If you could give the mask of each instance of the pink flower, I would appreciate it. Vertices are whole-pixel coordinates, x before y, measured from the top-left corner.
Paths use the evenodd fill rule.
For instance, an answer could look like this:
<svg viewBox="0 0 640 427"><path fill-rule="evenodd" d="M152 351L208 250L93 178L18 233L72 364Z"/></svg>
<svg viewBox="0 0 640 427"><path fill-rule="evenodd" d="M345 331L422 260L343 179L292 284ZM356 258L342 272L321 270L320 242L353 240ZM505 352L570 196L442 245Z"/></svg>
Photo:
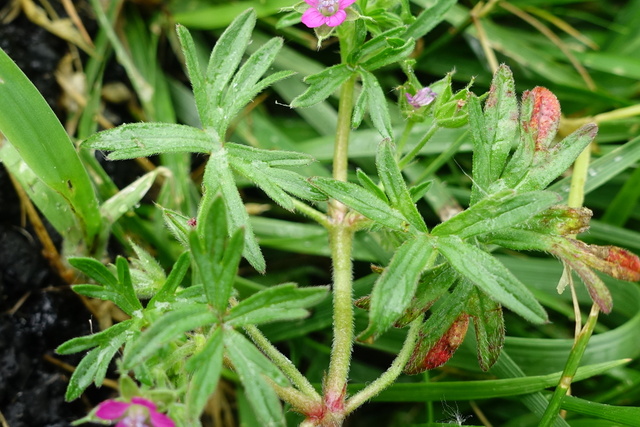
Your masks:
<svg viewBox="0 0 640 427"><path fill-rule="evenodd" d="M167 416L157 411L156 405L150 401L140 397L133 397L130 403L117 401L112 399L106 400L99 405L95 415L99 418L112 421L119 420L115 427L175 427L175 423Z"/></svg>
<svg viewBox="0 0 640 427"><path fill-rule="evenodd" d="M407 98L408 103L416 109L427 105L434 101L437 95L433 90L428 87L424 87L416 92L417 93L413 96L407 93L405 94Z"/></svg>
<svg viewBox="0 0 640 427"><path fill-rule="evenodd" d="M310 7L303 13L301 20L308 28L315 28L324 25L331 27L335 27L341 24L345 21L347 14L344 9L348 7L357 0L304 0Z"/></svg>

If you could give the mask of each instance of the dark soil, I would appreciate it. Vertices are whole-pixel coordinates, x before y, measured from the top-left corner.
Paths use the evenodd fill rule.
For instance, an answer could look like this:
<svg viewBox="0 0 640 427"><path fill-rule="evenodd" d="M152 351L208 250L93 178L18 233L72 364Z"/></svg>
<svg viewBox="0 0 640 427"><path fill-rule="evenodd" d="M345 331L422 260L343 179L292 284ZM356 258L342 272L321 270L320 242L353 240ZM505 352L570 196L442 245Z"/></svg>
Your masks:
<svg viewBox="0 0 640 427"><path fill-rule="evenodd" d="M77 296L51 270L41 254L41 247L30 228L21 226L22 216L18 199L4 167L0 163L0 424L12 427L63 427L83 416L106 396L105 392L69 403L63 400L70 373L51 362L47 357L52 357L75 367L82 355L75 357L59 357L54 352L55 348L70 338L90 333L90 315ZM20 16L9 24L0 24L0 45L23 70L39 89L55 111L58 89L53 73L61 56L65 53L66 44Z"/></svg>

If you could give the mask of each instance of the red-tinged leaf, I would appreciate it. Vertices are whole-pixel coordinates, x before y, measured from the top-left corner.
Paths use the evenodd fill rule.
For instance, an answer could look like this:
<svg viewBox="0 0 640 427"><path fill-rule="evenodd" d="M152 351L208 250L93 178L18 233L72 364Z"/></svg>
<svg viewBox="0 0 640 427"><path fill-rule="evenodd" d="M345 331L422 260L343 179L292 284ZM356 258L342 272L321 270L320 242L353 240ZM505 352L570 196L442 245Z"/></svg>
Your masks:
<svg viewBox="0 0 640 427"><path fill-rule="evenodd" d="M634 254L624 249L613 246L606 246L590 245L580 241L571 239L566 239L570 245L565 245L565 249L569 257L576 259L591 267L617 279L635 282L640 280L640 258Z"/></svg>
<svg viewBox="0 0 640 427"><path fill-rule="evenodd" d="M404 369L407 374L416 374L442 366L450 359L462 343L467 331L469 323L469 317L466 313L462 313L454 322L441 338L432 346L424 356L414 353L410 359L411 369ZM421 358L419 363L416 363L418 357Z"/></svg>
<svg viewBox="0 0 640 427"><path fill-rule="evenodd" d="M470 298L467 312L473 320L476 338L477 354L480 367L484 371L488 371L497 360L501 352L504 343L505 335L505 328L502 310L500 304L494 301L476 287L475 292L475 297Z"/></svg>
<svg viewBox="0 0 640 427"><path fill-rule="evenodd" d="M549 90L543 87L535 87L533 90L524 92L523 97L523 104L531 99L533 106L530 117L523 117L522 124L524 130L532 135L535 142L536 151L545 151L552 146L554 138L557 132L560 118L560 105L555 95Z"/></svg>

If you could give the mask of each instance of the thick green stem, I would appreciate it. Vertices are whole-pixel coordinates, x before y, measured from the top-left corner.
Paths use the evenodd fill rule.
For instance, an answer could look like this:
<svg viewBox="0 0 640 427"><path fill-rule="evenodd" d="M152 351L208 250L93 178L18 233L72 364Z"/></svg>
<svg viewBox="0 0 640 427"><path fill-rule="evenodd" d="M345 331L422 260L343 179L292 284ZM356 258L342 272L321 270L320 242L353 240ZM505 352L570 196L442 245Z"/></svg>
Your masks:
<svg viewBox="0 0 640 427"><path fill-rule="evenodd" d="M348 400L345 406L345 415L349 414L368 400L374 397L392 384L398 377L412 354L419 331L419 328L422 323L422 318L418 318L412 322L402 348L387 371L378 378Z"/></svg>
<svg viewBox="0 0 640 427"><path fill-rule="evenodd" d="M599 311L598 305L594 304L588 317L585 325L578 336L577 336L564 369L560 382L556 388L541 420L539 426L544 427L552 425L560 409L563 398L565 397L570 387L583 355L597 322Z"/></svg>
<svg viewBox="0 0 640 427"><path fill-rule="evenodd" d="M347 207L332 199L329 205L329 217L330 223L329 234L333 272L333 320L334 336L329 369L324 386L325 400L330 410L340 412L348 377L353 341L352 268L352 262L351 258L353 241L353 230L347 219ZM346 181L348 168L348 145L351 123L355 82L355 75L342 85L340 97L338 123L334 148L333 169L333 177L337 180Z"/></svg>

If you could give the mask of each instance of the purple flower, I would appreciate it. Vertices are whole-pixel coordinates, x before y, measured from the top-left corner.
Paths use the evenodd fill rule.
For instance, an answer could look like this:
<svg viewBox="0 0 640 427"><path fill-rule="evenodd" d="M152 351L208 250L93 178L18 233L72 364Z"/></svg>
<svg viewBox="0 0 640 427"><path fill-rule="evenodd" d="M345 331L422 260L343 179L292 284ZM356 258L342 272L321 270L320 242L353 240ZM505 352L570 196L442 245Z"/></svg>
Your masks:
<svg viewBox="0 0 640 427"><path fill-rule="evenodd" d="M99 405L95 415L104 420L118 421L115 427L175 427L175 423L167 416L157 411L156 405L150 401L140 397L133 397L130 403L117 401L112 399L106 400Z"/></svg>
<svg viewBox="0 0 640 427"><path fill-rule="evenodd" d="M357 0L303 0L310 6L302 15L301 20L308 28L315 28L324 25L331 27L335 27L341 24L345 21L347 14L344 9L352 4Z"/></svg>
<svg viewBox="0 0 640 427"><path fill-rule="evenodd" d="M424 87L416 92L417 93L413 96L406 92L407 101L411 105L416 109L427 105L434 101L437 95L433 90L428 87Z"/></svg>

